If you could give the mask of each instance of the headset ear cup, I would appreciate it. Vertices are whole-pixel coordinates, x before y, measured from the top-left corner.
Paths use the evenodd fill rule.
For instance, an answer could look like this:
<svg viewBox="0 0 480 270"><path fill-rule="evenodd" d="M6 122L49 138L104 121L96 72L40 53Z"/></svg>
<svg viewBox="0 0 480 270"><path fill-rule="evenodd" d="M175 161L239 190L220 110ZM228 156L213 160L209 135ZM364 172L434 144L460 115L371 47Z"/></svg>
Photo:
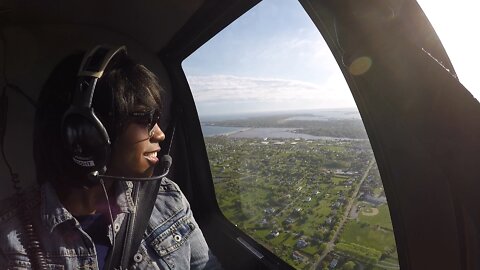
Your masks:
<svg viewBox="0 0 480 270"><path fill-rule="evenodd" d="M88 178L88 175L96 172L104 173L110 157L110 138L104 126L95 114L91 104L94 98L96 83L102 76L109 63L117 53L126 53L126 49L124 46L116 47L112 47L100 45L95 47L85 55L80 65L79 71L77 75L77 82L71 106L62 117L61 134L65 150L69 160L67 164L70 164L74 173L80 178ZM90 183L79 183L82 185L90 185Z"/></svg>
<svg viewBox="0 0 480 270"><path fill-rule="evenodd" d="M63 141L65 148L68 152L73 166L76 172L88 174L97 171L103 171L109 161L110 155L110 140L105 128L95 115L92 109L84 108L78 108L72 107L65 115L62 122L62 131Z"/></svg>

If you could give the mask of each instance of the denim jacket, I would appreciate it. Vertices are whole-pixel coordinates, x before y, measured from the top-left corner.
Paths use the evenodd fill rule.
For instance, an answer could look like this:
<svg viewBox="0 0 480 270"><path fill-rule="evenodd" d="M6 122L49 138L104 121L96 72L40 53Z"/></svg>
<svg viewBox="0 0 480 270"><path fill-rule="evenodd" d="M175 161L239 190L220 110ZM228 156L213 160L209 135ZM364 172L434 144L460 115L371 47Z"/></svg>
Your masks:
<svg viewBox="0 0 480 270"><path fill-rule="evenodd" d="M0 267L10 269L31 269L32 265L27 256L26 248L28 244L20 237L26 233L21 211L26 208L33 224L41 246L43 255L47 263L47 269L98 269L95 246L89 235L82 228L77 220L64 208L50 183L45 183L38 189L26 193L25 207L15 206L15 200L8 200L2 203L0 211ZM163 177L155 204L143 239L138 251L133 258L134 263L128 269L215 269L219 268L218 262L209 249L202 233L192 214L189 204L177 185ZM126 213L133 211L134 207L131 195L133 186L131 182L120 182L116 187L117 201L120 211L114 221L114 232L118 231ZM112 241L111 229L109 237Z"/></svg>

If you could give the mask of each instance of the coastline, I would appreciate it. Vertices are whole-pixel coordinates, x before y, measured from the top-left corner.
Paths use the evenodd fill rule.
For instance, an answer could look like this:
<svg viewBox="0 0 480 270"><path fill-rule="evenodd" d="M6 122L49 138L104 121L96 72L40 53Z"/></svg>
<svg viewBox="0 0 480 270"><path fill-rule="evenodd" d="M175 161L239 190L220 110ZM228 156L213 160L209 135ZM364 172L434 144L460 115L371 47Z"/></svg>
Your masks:
<svg viewBox="0 0 480 270"><path fill-rule="evenodd" d="M235 127L213 126L202 126L202 129L206 130L206 128L210 129L204 137L213 137L222 136L232 138L247 138L252 139L256 138L281 139L299 139L308 140L351 141L366 141L369 139L360 139L341 137L317 136L299 132L297 131L302 131L297 128L269 128ZM234 130L224 131L221 129L232 129ZM211 129L219 129L219 131L215 132Z"/></svg>

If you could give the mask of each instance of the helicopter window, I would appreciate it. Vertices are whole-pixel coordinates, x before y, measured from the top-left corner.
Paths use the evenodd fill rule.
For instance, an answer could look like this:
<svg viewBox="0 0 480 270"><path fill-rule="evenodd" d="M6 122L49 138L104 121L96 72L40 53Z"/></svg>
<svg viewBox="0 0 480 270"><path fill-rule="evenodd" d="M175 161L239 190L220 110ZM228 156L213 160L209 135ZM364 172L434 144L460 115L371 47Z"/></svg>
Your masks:
<svg viewBox="0 0 480 270"><path fill-rule="evenodd" d="M395 242L387 201L371 147L360 116L348 87L339 68L321 35L299 3L295 1L266 0L260 3L213 38L190 56L182 64L194 97L202 126L218 203L224 216L233 224L295 268L300 269L313 267L353 269L357 266L367 269L399 269Z"/></svg>

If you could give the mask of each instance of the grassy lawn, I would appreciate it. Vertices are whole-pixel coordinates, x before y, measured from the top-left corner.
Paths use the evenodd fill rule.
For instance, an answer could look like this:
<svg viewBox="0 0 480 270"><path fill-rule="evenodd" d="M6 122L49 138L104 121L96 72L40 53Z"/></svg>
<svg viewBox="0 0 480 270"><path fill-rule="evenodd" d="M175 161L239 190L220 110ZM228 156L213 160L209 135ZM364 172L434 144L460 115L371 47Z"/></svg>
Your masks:
<svg viewBox="0 0 480 270"><path fill-rule="evenodd" d="M368 216L362 215L360 212L359 217L359 221L365 223L375 226L377 225L381 227L389 230L393 230L390 214L387 204L385 204L378 207L379 212L377 215L373 216Z"/></svg>
<svg viewBox="0 0 480 270"><path fill-rule="evenodd" d="M378 196L383 192L383 188L378 187L376 188L375 188L373 192L374 194L374 196Z"/></svg>
<svg viewBox="0 0 480 270"><path fill-rule="evenodd" d="M324 223L328 216L330 215L331 211L329 204L329 202L321 202L319 206L313 209L313 214L309 215L307 215L307 219L303 225L299 226L298 225L298 229L302 229L303 230L305 235L312 236L317 232L319 231L319 229L320 225Z"/></svg>
<svg viewBox="0 0 480 270"><path fill-rule="evenodd" d="M345 150L346 149L342 146L334 145L327 145L329 146L324 146L323 149L325 149L325 150L339 153L343 153Z"/></svg>
<svg viewBox="0 0 480 270"><path fill-rule="evenodd" d="M266 239L266 236L272 231L269 229L257 229L256 231L255 229L254 236L257 238L262 238Z"/></svg>
<svg viewBox="0 0 480 270"><path fill-rule="evenodd" d="M275 246L278 246L282 244L286 241L291 237L292 237L291 233L281 232L280 232L279 236L275 238L273 238L269 241Z"/></svg>
<svg viewBox="0 0 480 270"><path fill-rule="evenodd" d="M393 233L382 229L377 229L376 226L372 226L367 224L363 224L351 221L346 224L346 225L340 239L341 242L358 244L367 247L375 249L381 252L385 250L390 249L395 246L395 242Z"/></svg>
<svg viewBox="0 0 480 270"><path fill-rule="evenodd" d="M328 194L329 190L330 184L327 184L323 183L318 185L318 189L321 190L326 191Z"/></svg>
<svg viewBox="0 0 480 270"><path fill-rule="evenodd" d="M286 239L283 243L284 246L287 247L293 248L295 245L299 238L296 238L296 237L292 235L292 236Z"/></svg>
<svg viewBox="0 0 480 270"><path fill-rule="evenodd" d="M318 254L320 253L319 251L319 247L317 246L309 246L305 248L302 251L307 254L311 256L315 256L313 255Z"/></svg>
<svg viewBox="0 0 480 270"><path fill-rule="evenodd" d="M350 187L341 186L337 186L333 188L332 191L334 193L338 192L339 191L345 191L350 190Z"/></svg>
<svg viewBox="0 0 480 270"><path fill-rule="evenodd" d="M331 180L335 185L339 185L342 182L348 179L348 177L336 175L334 177L333 176Z"/></svg>

